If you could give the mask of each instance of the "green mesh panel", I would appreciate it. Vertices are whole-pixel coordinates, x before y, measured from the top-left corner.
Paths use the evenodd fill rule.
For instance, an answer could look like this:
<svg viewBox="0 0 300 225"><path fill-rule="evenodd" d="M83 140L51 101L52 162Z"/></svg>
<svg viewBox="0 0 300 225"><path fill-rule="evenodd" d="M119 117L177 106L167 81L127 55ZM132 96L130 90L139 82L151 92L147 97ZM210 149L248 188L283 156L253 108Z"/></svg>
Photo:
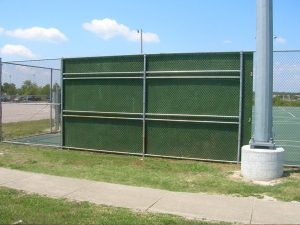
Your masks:
<svg viewBox="0 0 300 225"><path fill-rule="evenodd" d="M168 71L189 70L239 70L239 61L240 57L239 53L190 53L182 54L163 54L151 55L147 56L147 71Z"/></svg>
<svg viewBox="0 0 300 225"><path fill-rule="evenodd" d="M237 153L237 137L238 125L230 124L231 125L216 124L178 123L174 122L149 121L147 124L147 154L161 155L208 159L224 160L229 161L235 161Z"/></svg>
<svg viewBox="0 0 300 225"><path fill-rule="evenodd" d="M238 115L239 105L239 79L151 79L147 81L148 87L148 112L153 113L185 114L219 115L236 116Z"/></svg>
<svg viewBox="0 0 300 225"><path fill-rule="evenodd" d="M142 147L142 121L122 120L101 119L91 118L74 118L64 117L64 145L67 146L81 148L96 149L113 151L126 152L136 153L141 151Z"/></svg>
<svg viewBox="0 0 300 225"><path fill-rule="evenodd" d="M64 117L63 141L65 146L127 152L142 153L142 146L143 140L141 115L134 115L130 113L142 113L143 105L143 79L81 79L103 76L137 76L142 77L144 65L143 56L123 56L64 59L63 64L63 72L76 74L65 74L64 78L81 77L77 80L64 80L63 84L64 102L63 106L64 110L86 111L88 112L65 112L64 115L75 116L107 116L130 117L137 120L132 120L101 118L84 118ZM239 112L239 96L240 80L235 78L189 79L184 78L178 79L153 79L147 79L146 113L151 113L238 116ZM238 124L223 124L159 121L146 121L146 153L150 154L208 159L232 161L237 160ZM147 76L240 76L239 71L223 72L214 70L240 70L240 52L235 53L199 53L147 55ZM251 130L252 88L252 79L253 53L244 53L244 88L242 128L242 143L246 144L250 140ZM184 115L175 117L170 116L150 115L145 118L192 120L206 120L222 122L238 122L237 118L189 117ZM120 112L129 113L120 115L99 113L101 112ZM196 73L178 72L178 71L198 70ZM129 74L121 73L130 71L139 73ZM151 71L162 71L161 73L151 73ZM210 70L210 72L203 73L203 70ZM163 71L175 71L175 73L164 72ZM100 111L98 114L90 111Z"/></svg>
<svg viewBox="0 0 300 225"><path fill-rule="evenodd" d="M142 80L116 80L64 80L64 109L67 110L90 111L125 112L131 112L142 113Z"/></svg>
<svg viewBox="0 0 300 225"><path fill-rule="evenodd" d="M249 144L249 141L251 137L251 133L252 113L252 108L253 102L252 98L253 94L253 53L244 53L244 81L243 88L244 92L243 97L243 104L242 109L243 107L242 128L241 141L242 145L246 145Z"/></svg>
<svg viewBox="0 0 300 225"><path fill-rule="evenodd" d="M138 72L143 71L143 56L107 56L105 57L96 57L82 58L64 59L63 68L63 73L78 73L99 72L126 72L131 71Z"/></svg>

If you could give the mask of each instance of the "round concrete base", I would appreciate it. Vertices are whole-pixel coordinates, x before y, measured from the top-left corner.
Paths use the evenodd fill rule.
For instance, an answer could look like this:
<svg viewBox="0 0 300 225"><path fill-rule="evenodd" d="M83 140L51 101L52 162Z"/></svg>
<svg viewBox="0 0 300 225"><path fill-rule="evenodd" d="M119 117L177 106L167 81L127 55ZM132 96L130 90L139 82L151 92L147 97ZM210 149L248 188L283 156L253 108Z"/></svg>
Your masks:
<svg viewBox="0 0 300 225"><path fill-rule="evenodd" d="M275 150L265 149L251 149L249 145L247 145L242 147L241 171L242 174L246 179L258 181L267 181L275 179L281 177L283 173L283 158L284 148L276 148Z"/></svg>

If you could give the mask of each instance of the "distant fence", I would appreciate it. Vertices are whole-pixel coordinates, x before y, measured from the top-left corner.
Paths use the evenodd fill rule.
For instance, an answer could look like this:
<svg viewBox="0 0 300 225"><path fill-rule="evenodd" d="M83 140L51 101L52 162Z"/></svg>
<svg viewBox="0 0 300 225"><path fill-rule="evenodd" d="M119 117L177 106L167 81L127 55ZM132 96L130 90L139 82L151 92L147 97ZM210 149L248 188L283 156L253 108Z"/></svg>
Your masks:
<svg viewBox="0 0 300 225"><path fill-rule="evenodd" d="M7 62L1 62L1 140L11 142L19 142L23 143L20 138L31 136L32 137L42 134L49 133L57 133L60 129L60 103L57 96L60 96L61 84L60 58L53 60L39 60Z"/></svg>
<svg viewBox="0 0 300 225"><path fill-rule="evenodd" d="M284 156L286 164L300 166L300 51L293 50L289 51L274 51L274 71L273 106L273 127L275 144L282 146L285 150L285 154Z"/></svg>
<svg viewBox="0 0 300 225"><path fill-rule="evenodd" d="M141 155L155 155L159 156L229 161L240 161L240 145L249 143L251 132L253 54L249 52L239 53L202 53L145 55L63 59L63 146L78 149L98 150L102 151Z"/></svg>

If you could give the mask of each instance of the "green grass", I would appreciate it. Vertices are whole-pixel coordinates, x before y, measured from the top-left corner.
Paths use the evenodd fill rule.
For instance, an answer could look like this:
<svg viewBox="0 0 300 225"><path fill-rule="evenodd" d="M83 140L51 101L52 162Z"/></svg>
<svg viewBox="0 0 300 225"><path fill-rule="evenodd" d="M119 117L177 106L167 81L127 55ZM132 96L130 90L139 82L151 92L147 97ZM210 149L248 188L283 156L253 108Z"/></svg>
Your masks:
<svg viewBox="0 0 300 225"><path fill-rule="evenodd" d="M156 188L174 191L193 192L201 192L261 197L265 195L288 201L300 201L300 169L290 169L285 171L285 176L280 184L273 186L261 186L231 178L232 172L240 169L239 165L233 164L221 164L179 160L174 160L155 158L146 158L142 161L139 157L76 151L60 150L27 146L4 144L0 144L0 152L4 153L0 158L0 167L4 167L9 168L48 174L88 179L98 181Z"/></svg>
<svg viewBox="0 0 300 225"><path fill-rule="evenodd" d="M49 119L42 119L44 120L28 121L16 122L10 123L6 123L2 125L3 133L4 140L9 140L21 137L33 135L44 133L49 129Z"/></svg>
<svg viewBox="0 0 300 225"><path fill-rule="evenodd" d="M181 217L164 214L145 213L133 212L127 209L121 208L116 208L97 205L85 202L79 202L69 201L62 199L53 199L32 194L27 194L23 192L13 190L5 188L0 188L0 224L12 224L17 221L22 220L24 224L117 224L165 224L186 224L190 225L203 224L226 224L224 223L211 223L200 221L188 220Z"/></svg>

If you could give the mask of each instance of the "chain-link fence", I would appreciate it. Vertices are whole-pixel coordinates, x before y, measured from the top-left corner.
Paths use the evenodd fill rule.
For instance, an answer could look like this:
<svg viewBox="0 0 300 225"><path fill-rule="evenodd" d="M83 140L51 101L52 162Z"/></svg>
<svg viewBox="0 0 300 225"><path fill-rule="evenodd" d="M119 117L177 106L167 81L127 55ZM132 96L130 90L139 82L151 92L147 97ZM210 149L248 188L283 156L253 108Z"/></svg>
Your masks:
<svg viewBox="0 0 300 225"><path fill-rule="evenodd" d="M143 56L119 57L114 57L111 65L112 57L102 57L102 63L96 63L97 58L87 58L65 66L65 72L70 73L65 75L67 85L64 91L74 93L65 97L65 124L74 126L67 135L79 137L86 133L97 132L104 137L103 146L116 151L132 153L139 153L147 147L149 154L160 155L166 151L168 155L180 155L183 144L199 143L189 147L192 153L187 157L196 157L201 148L207 150L214 145L217 138L222 139L227 143L236 142L227 137L231 133L221 125L217 128L223 131L223 136L213 132L204 133L208 128L199 127L200 123L190 123L190 120L220 121L225 118L231 122L236 122L239 117L239 105L237 101L239 94L238 84L234 85L238 80L231 80L221 79L211 87L211 79L200 79L195 76L221 76L225 74L208 72L199 74L190 72L199 70L195 57L189 57L184 60L175 54L170 58L166 55L148 55L146 61L146 67ZM4 141L61 146L60 108L61 74L60 70L61 60L45 60L2 63L2 91L1 95L2 109L2 137ZM274 84L273 103L274 135L276 144L285 148L285 163L291 165L300 165L300 51L274 51ZM227 63L226 70L239 70L239 56L234 56L236 61L230 64L220 56L213 61L201 65L201 70L216 70L222 68L212 67L217 62ZM91 138L87 140L91 149L99 148L99 139L89 135L84 135ZM84 126L78 116L86 111L90 112ZM83 142L81 138L74 138L74 146L81 146ZM85 91L77 90L84 79ZM249 122L251 115L244 115L244 123ZM77 110L77 118L67 116ZM205 158L209 157L211 153L202 150ZM242 104L252 105L254 101L247 101ZM202 139L198 136L197 130L204 135ZM143 79L145 70L147 70L145 84ZM120 147L117 143L124 143L127 147ZM216 104L214 99L225 99ZM163 94L169 98L159 98ZM120 117L121 121L110 117ZM91 79L100 76L104 79ZM199 116L200 109L204 117ZM102 73L108 70L112 73ZM205 84L208 89L202 89ZM186 79L179 79L180 75ZM231 149L235 146L226 146ZM142 96L145 90L145 98ZM176 63L172 66L171 61ZM232 98L236 100L227 101ZM228 74L234 76L238 74ZM234 157L234 153L229 157ZM171 121L178 120L183 122Z"/></svg>
<svg viewBox="0 0 300 225"><path fill-rule="evenodd" d="M56 60L45 60L14 62L2 62L1 91L1 105L2 109L1 134L2 141L33 144L50 145L60 146L60 96L61 88L60 59Z"/></svg>
<svg viewBox="0 0 300 225"><path fill-rule="evenodd" d="M276 144L285 148L285 163L291 165L300 165L300 51L274 51L274 71L273 106L274 135L275 143Z"/></svg>
<svg viewBox="0 0 300 225"><path fill-rule="evenodd" d="M89 149L130 154L147 155L227 161L239 161L241 144L245 144L250 138L250 128L252 89L252 53L232 52L234 53L201 53L145 55L63 59L63 146L80 149Z"/></svg>

